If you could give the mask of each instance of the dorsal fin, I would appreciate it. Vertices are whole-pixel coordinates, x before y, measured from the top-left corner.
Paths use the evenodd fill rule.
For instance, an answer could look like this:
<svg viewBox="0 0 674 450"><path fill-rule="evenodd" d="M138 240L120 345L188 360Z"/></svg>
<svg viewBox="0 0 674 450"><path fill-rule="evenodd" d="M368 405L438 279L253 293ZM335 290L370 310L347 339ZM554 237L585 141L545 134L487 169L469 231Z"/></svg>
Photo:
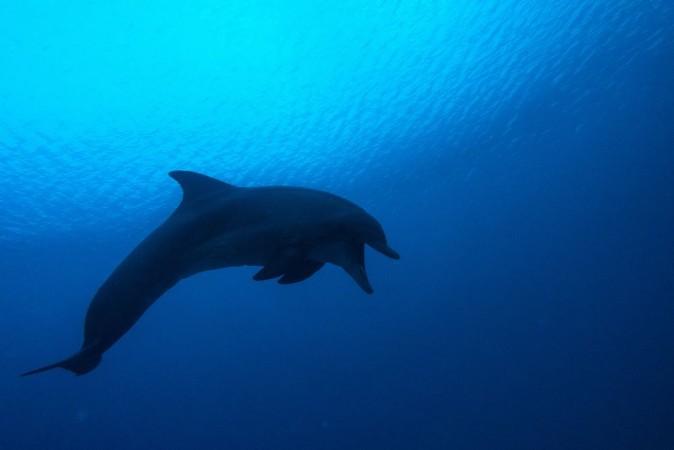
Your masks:
<svg viewBox="0 0 674 450"><path fill-rule="evenodd" d="M207 195L212 194L217 192L222 193L228 193L237 188L232 185L199 173L188 171L171 171L168 175L178 182L182 189L183 195L181 206L188 205Z"/></svg>

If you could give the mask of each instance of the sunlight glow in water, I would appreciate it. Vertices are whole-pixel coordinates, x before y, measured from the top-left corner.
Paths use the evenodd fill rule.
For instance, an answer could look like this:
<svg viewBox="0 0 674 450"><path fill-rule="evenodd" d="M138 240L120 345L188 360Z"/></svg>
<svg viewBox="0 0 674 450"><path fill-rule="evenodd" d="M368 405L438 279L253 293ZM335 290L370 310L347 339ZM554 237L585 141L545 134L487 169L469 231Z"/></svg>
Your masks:
<svg viewBox="0 0 674 450"><path fill-rule="evenodd" d="M507 107L515 122L518 108L540 90L556 86L587 66L601 49L614 45L610 34L619 26L644 34L627 1L543 4L516 1L400 2L364 3L355 0L328 4L313 1L197 2L62 2L35 0L23 2L4 2L0 9L0 108L0 188L11 195L2 197L0 205L7 213L0 221L1 239L44 233L46 228L65 231L122 219L130 211L153 211L176 200L179 191L169 184L165 172L175 169L197 170L239 184L297 184L346 190L381 178L391 182L421 178L426 167L461 152L467 142L483 134ZM652 29L647 40L653 46L662 40L662 33Z"/></svg>

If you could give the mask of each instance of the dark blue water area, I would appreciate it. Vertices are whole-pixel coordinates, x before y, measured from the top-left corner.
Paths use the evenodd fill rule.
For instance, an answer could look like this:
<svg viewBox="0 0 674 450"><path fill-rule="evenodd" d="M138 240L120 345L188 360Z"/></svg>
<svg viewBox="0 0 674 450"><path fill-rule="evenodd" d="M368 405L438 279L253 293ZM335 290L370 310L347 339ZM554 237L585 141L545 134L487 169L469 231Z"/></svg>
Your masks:
<svg viewBox="0 0 674 450"><path fill-rule="evenodd" d="M602 37L535 73L511 63L501 74L520 80L509 97L490 109L482 101L500 86L484 76L485 67L474 60L475 72L465 90L476 98L460 114L437 107L423 93L458 95L445 77L429 88L404 93L402 106L413 114L394 125L380 124L381 136L369 131L371 122L352 124L338 132L317 126L314 117L283 118L283 125L242 130L260 133L232 139L236 150L224 155L209 143L204 151L175 149L189 141L175 135L162 151L139 151L138 145L167 136L131 138L133 126L118 135L99 124L94 142L108 148L90 155L76 136L93 130L84 119L63 118L66 131L43 124L53 117L38 113L31 129L25 111L2 113L2 163L0 282L0 405L0 448L15 449L216 449L465 449L674 448L674 81L672 7L665 3L637 1L593 12ZM165 294L110 351L94 371L78 378L61 369L21 379L18 374L68 356L81 346L83 322L90 299L111 271L180 201L180 189L165 173L171 169L195 169L243 185L296 184L332 191L360 204L380 221L401 259L393 262L368 248L365 261L375 293L368 297L339 267L327 266L305 282L287 286L250 280L257 268L231 268L199 274L182 282ZM565 16L539 10L522 20L534 31L566 26ZM480 27L495 28L512 17L492 4L476 9ZM296 150L307 144L309 153L248 150L271 138ZM377 18L341 23L340 27L361 27L377 38ZM410 15L401 3L390 18L403 30ZM287 127L311 123L308 134L288 140ZM374 150L363 150L348 136L369 136ZM174 76L186 78L210 72L198 65ZM361 105L394 120L390 113L365 99ZM547 55L532 43L524 53L543 60ZM192 118L200 133L220 132ZM40 110L41 93L24 110ZM588 22L578 23L578 35L586 39ZM4 98L16 103L19 97L3 87ZM111 114L119 108L110 96L105 104ZM330 147L335 142L355 144L338 151ZM15 40L15 52L29 45ZM315 71L298 73L308 81Z"/></svg>

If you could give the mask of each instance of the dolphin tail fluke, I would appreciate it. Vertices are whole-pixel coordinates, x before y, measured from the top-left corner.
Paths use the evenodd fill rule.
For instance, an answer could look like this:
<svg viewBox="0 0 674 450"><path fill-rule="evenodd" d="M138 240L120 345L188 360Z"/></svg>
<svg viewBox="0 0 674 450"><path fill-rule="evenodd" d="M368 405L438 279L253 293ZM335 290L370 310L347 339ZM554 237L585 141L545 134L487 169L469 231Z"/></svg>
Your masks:
<svg viewBox="0 0 674 450"><path fill-rule="evenodd" d="M79 376L88 373L98 366L101 360L101 354L87 349L82 349L80 352L62 361L20 374L23 376L27 376L43 372L57 368L63 368L72 372Z"/></svg>

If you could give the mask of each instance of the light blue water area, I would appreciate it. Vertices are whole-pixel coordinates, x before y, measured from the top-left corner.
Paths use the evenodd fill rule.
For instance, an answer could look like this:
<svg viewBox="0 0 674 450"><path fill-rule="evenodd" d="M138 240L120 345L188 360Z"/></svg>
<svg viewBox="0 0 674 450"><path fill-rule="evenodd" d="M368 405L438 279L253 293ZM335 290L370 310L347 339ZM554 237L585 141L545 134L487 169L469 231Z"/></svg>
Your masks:
<svg viewBox="0 0 674 450"><path fill-rule="evenodd" d="M546 95L563 92L566 101L549 106L581 128L587 119L575 114L591 91L602 89L608 95L619 95L622 72L633 70L636 57L657 54L665 43L668 24L660 12L670 12L666 3L625 1L567 2L537 6L527 2L339 2L331 5L309 1L215 2L55 2L41 1L5 2L1 5L0 137L3 174L1 188L12 195L3 196L3 241L30 235L84 230L110 222L123 227L131 226L128 212L144 215L167 203L166 192L173 192L164 173L177 168L203 171L239 184L298 184L338 188L346 191L386 181L387 188L375 187L384 195L399 195L396 183L415 183L427 179L429 166L440 166L453 177L457 158L492 154L494 148L474 148L474 142L521 124L528 105ZM587 76L590 86L573 82Z"/></svg>
<svg viewBox="0 0 674 450"><path fill-rule="evenodd" d="M7 0L0 2L0 254L0 448L448 449L453 448L674 448L674 214L674 3L656 0L534 1L313 1L305 0L163 1ZM378 218L402 260L394 262L368 250L365 261L376 294L368 298L341 269L329 265L307 281L291 286L249 280L256 269L234 268L198 275L171 289L104 358L99 369L79 378L60 370L20 379L18 374L70 355L81 345L82 323L91 297L117 264L177 206L181 190L166 172L192 169L240 186L297 185L330 191L354 201Z"/></svg>

